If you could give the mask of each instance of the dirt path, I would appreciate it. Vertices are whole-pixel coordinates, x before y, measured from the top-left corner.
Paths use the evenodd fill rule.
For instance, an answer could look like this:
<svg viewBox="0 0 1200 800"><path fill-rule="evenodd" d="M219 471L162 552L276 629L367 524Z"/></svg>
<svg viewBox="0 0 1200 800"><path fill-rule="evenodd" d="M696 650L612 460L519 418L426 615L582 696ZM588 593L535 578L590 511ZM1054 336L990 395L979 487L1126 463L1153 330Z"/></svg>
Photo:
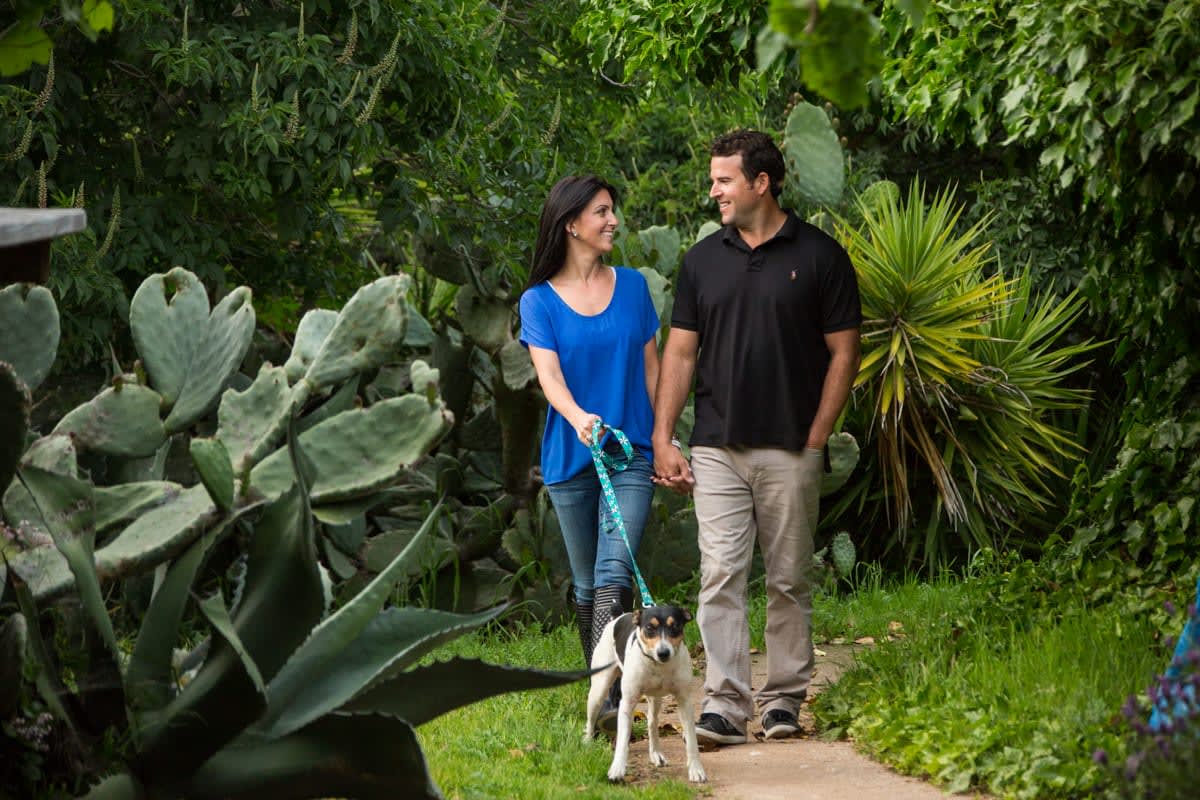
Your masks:
<svg viewBox="0 0 1200 800"><path fill-rule="evenodd" d="M761 728L756 720L751 723L748 744L705 751L700 754L710 781L700 794L724 800L933 800L950 796L928 783L898 774L856 752L849 742L826 742L810 737L815 725L807 704L801 711L802 734L797 738L769 741L761 738ZM631 744L629 779L635 783L648 783L670 777L686 782L684 743L677 727L678 713L673 703L667 703L666 717L670 730L663 729L662 748L670 763L664 768L650 766L644 739ZM852 663L855 645L822 644L819 650L810 699L831 683ZM752 655L753 685L760 686L765 678L765 654ZM695 685L697 709L703 692L699 677Z"/></svg>

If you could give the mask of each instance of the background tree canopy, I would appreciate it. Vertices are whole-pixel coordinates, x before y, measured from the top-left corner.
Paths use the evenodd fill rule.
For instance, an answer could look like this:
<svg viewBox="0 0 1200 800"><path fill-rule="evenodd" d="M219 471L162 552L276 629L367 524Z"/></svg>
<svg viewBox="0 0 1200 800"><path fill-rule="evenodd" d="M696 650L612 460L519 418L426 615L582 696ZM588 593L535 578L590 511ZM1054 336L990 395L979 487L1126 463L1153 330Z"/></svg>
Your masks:
<svg viewBox="0 0 1200 800"><path fill-rule="evenodd" d="M64 311L64 348L82 362L130 352L119 322L132 287L148 274L181 264L215 287L245 283L255 291L260 323L288 337L305 307L335 305L366 278L399 268L415 275L410 301L443 340L440 353L472 374L456 403L464 422L492 402L538 405L535 390L500 386L502 338L478 347L476 323L462 309L513 302L525 280L536 214L548 186L562 174L592 170L621 179L626 258L659 261L668 298L672 263L712 213L704 206L706 142L719 132L744 124L786 135L788 113L804 98L824 108L845 152L845 195L824 209L856 222L853 195L883 176L906 188L919 175L934 191L955 186L967 207L959 224L986 223L994 270L1029 273L1035 292L1078 293L1087 303L1065 334L1068 342L1104 341L1104 352L1070 380L1071 390L1092 391L1084 412L1056 411L1055 425L1075 432L1083 461L1039 492L1053 503L1010 517L1011 542L1038 551L1048 541L1067 541L1067 562L1102 571L1123 563L1163 570L1194 552L1185 538L1200 482L1200 411L1197 407L1197 160L1197 9L1189 2L1115 0L1053 7L1027 0L902 1L790 0L684 3L447 0L277 3L87 2L78 5L22 2L0 24L2 198L17 205L79 205L88 209L91 231L57 244L52 286ZM909 532L868 511L883 500L866 489L854 502L833 503L832 521L883 554ZM956 526L932 493L916 490L912 531L926 537ZM676 253L656 251L650 228L666 225L678 235ZM792 185L784 199L808 215L822 210ZM1081 558L1087 547L1113 560ZM527 425L517 451L537 433Z"/></svg>

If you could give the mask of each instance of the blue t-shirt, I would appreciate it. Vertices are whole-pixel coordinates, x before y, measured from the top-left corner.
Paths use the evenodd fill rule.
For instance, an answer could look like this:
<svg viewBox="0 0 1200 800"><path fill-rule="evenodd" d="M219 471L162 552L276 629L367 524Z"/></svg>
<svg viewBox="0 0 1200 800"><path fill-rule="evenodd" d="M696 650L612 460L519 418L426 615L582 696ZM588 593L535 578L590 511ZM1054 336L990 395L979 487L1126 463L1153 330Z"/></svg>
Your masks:
<svg viewBox="0 0 1200 800"><path fill-rule="evenodd" d="M526 289L520 300L521 341L526 347L533 346L556 352L565 381L576 402L583 410L600 416L605 425L622 430L636 448L652 461L651 441L653 414L646 385L644 347L659 330L659 322L645 278L633 268L615 267L615 289L609 305L597 315L587 317L571 309L547 281ZM541 457L543 480L547 485L562 482L593 466L589 449L580 442L567 420L550 405L543 435Z"/></svg>

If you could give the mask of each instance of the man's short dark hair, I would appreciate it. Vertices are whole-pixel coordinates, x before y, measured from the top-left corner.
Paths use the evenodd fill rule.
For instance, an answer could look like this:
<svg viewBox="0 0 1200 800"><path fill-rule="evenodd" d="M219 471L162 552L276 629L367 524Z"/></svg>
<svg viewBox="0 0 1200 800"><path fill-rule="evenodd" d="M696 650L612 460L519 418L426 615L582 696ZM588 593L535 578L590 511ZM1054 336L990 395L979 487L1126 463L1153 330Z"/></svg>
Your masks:
<svg viewBox="0 0 1200 800"><path fill-rule="evenodd" d="M770 190L773 197L778 198L782 191L785 172L785 165L782 153L770 136L758 131L742 129L721 135L714 140L710 149L710 155L723 157L741 154L743 171L749 181L753 181L759 173L766 173L770 182Z"/></svg>

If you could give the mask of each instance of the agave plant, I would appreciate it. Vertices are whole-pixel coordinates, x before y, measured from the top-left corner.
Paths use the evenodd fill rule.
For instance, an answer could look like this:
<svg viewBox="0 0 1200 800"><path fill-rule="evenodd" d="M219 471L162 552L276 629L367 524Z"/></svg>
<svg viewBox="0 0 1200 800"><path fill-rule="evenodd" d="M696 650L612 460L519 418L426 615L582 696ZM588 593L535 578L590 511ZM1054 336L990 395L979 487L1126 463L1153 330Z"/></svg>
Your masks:
<svg viewBox="0 0 1200 800"><path fill-rule="evenodd" d="M350 601L332 611L329 582L318 561L310 487L315 475L291 426L287 447L296 481L277 501L262 505L256 523L245 513L231 514L169 564L140 627L131 656L121 657L99 586L92 553L95 499L87 482L32 467L22 467L18 474L72 570L86 618L107 648L106 672L113 678L108 706L124 709L102 720L131 743L124 770L99 782L89 798L177 797L182 798L440 797L412 728L459 706L507 691L562 685L585 674L513 669L460 658L410 669L415 662L438 645L496 617L503 607L470 616L418 608L383 608L439 515L436 506L411 544ZM200 597L198 577L206 560L239 518L254 531L243 568L228 597L220 590ZM212 635L194 659L200 663L190 680L182 682L172 664L186 610L193 598ZM44 642L35 646L59 695L68 696ZM23 616L37 619L32 593L17 580ZM60 702L57 711L73 719Z"/></svg>
<svg viewBox="0 0 1200 800"><path fill-rule="evenodd" d="M891 524L902 540L915 525L914 490L928 479L937 490L924 544L924 560L931 564L946 556L950 544L939 536L943 519L972 545L992 544L996 525L1013 525L1030 511L1043 508L1050 498L1044 476L1062 473L1062 465L1080 450L1053 422L1053 413L1083 405L1087 393L1065 386L1066 376L1085 365L1076 358L1096 346L1089 343L1063 346L1058 341L1083 308L1079 298L1032 298L1028 273L1011 280L995 270L984 235L987 218L960 232L957 225L961 211L950 190L939 192L927 203L921 183L913 182L906 198L884 191L857 203L861 226L839 220L837 231L856 266L864 315L862 364L855 385L870 437L875 441L879 474Z"/></svg>

